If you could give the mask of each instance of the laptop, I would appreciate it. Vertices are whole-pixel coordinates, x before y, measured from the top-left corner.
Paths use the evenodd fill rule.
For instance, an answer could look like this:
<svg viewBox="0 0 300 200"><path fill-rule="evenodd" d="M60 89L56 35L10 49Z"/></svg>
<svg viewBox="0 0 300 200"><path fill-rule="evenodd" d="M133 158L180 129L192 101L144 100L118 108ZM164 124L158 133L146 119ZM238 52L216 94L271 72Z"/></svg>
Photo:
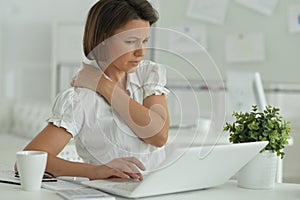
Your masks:
<svg viewBox="0 0 300 200"><path fill-rule="evenodd" d="M96 188L109 193L129 198L136 198L160 195L208 188L224 184L234 175L263 148L269 143L267 142L257 142L233 144L224 144L212 146L207 146L201 147L193 146L189 148L176 160L168 165L157 170L144 175L144 181L139 181L113 178L111 179L85 181L81 183L90 187ZM212 149L206 156L202 157L199 152L204 148L210 148Z"/></svg>

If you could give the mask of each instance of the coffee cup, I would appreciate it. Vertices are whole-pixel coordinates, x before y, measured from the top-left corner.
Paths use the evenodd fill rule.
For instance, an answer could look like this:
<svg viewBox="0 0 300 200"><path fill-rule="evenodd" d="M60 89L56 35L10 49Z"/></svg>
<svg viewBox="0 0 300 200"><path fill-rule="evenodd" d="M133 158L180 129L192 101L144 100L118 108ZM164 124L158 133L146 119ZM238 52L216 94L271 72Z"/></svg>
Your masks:
<svg viewBox="0 0 300 200"><path fill-rule="evenodd" d="M47 152L39 151L27 150L25 151L21 151L17 152L16 157L17 167L21 182L21 186L22 190L29 191L35 191L40 190L42 181L43 175L45 171L47 160Z"/></svg>

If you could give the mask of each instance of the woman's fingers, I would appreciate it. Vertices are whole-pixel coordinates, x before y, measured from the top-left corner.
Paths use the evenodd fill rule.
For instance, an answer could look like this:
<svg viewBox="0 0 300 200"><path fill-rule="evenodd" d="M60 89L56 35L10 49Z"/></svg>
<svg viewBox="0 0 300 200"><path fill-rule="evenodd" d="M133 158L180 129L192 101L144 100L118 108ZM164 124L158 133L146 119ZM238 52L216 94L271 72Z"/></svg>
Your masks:
<svg viewBox="0 0 300 200"><path fill-rule="evenodd" d="M120 159L116 159L111 162L107 164L109 168L117 169L127 173L134 173L134 171L137 172L137 169L134 169L134 167L132 167L133 164L129 162L128 161L121 158Z"/></svg>
<svg viewBox="0 0 300 200"><path fill-rule="evenodd" d="M112 169L111 173L109 177L116 177L126 179L130 179L131 177L131 176L125 173L120 170L116 169Z"/></svg>
<svg viewBox="0 0 300 200"><path fill-rule="evenodd" d="M96 68L90 65L83 63L83 67L76 75L71 82L71 86L76 87L84 87L92 90L95 91L102 74L99 69Z"/></svg>
<svg viewBox="0 0 300 200"><path fill-rule="evenodd" d="M75 79L76 81L76 77L77 76L73 77L72 81L70 83L71 88L72 87L76 87L76 83Z"/></svg>
<svg viewBox="0 0 300 200"><path fill-rule="evenodd" d="M127 165L128 171L124 171L129 173L132 174L141 174L139 168L135 162L134 161L133 163L134 159L133 160L130 158L124 158ZM139 162L138 164L141 164L141 167L145 167Z"/></svg>
<svg viewBox="0 0 300 200"><path fill-rule="evenodd" d="M139 169L144 170L145 170L145 167L142 162L137 159L134 157L129 157L125 158L125 159L131 162L139 168Z"/></svg>
<svg viewBox="0 0 300 200"><path fill-rule="evenodd" d="M111 173L110 173L109 177L114 177L126 179L134 179L142 181L143 179L142 175L139 173L135 174L137 173L127 173L117 169L111 169Z"/></svg>
<svg viewBox="0 0 300 200"><path fill-rule="evenodd" d="M109 163L113 168L117 168L123 171L130 173L140 173L140 170L145 170L145 168L142 162L141 162L137 159L134 157L126 157L124 158L119 158L112 161L114 162Z"/></svg>
<svg viewBox="0 0 300 200"><path fill-rule="evenodd" d="M123 173L124 173L129 176L129 178L141 180L143 180L142 174L141 174L139 169L144 170L145 170L145 168L143 164L140 161L133 157L129 157L125 158L121 158L115 159L108 163L107 164L108 167L121 171ZM125 177L124 174L119 174L119 176Z"/></svg>
<svg viewBox="0 0 300 200"><path fill-rule="evenodd" d="M127 173L130 177L130 178L142 181L143 179L143 177L141 173Z"/></svg>

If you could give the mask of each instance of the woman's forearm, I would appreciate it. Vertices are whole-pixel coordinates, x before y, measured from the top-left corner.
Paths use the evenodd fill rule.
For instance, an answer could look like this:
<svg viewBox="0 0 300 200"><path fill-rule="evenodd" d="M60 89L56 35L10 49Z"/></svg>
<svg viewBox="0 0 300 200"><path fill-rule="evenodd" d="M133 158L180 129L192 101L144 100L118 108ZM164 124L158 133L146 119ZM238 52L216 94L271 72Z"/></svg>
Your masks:
<svg viewBox="0 0 300 200"><path fill-rule="evenodd" d="M49 122L48 124L23 150L33 150L44 151L48 153L47 163L46 167L46 171L56 176L77 176L90 178L92 176L91 171L92 165L76 162L67 161L57 157L57 154L62 151L62 150L67 144L71 138L71 134L67 132L64 128L56 126Z"/></svg>
<svg viewBox="0 0 300 200"><path fill-rule="evenodd" d="M69 176L82 177L86 177L90 179L93 179L94 175L93 174L94 170L92 169L96 166L86 163L74 162L62 159L50 154L48 154L47 164L46 169L46 171L52 174L56 177L61 176Z"/></svg>
<svg viewBox="0 0 300 200"><path fill-rule="evenodd" d="M169 123L168 112L162 105L158 104L153 105L149 108L145 106L140 104L131 98L120 88L115 86L114 82L108 82L105 88L101 88L101 93L102 95L120 115L122 118L133 131L137 136L146 142L155 146L163 146L167 140L168 134Z"/></svg>
<svg viewBox="0 0 300 200"><path fill-rule="evenodd" d="M46 169L45 171L52 174L54 177L64 176L85 177L91 180L104 179L112 177L116 177L128 179L130 178L142 180L143 178L139 171L129 170L127 169L135 169L140 168L138 169L144 170L144 166L135 158L130 157L126 158L117 158L106 164L100 165L95 165L87 163L73 162L62 159L50 154L48 154ZM15 166L15 170L17 170L16 165Z"/></svg>

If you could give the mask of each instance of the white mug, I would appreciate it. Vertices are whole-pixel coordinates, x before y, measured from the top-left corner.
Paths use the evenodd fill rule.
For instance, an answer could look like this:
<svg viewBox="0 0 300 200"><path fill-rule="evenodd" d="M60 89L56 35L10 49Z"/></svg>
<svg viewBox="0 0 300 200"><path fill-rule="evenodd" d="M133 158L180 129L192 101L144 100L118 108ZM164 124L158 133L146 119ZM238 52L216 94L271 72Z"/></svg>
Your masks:
<svg viewBox="0 0 300 200"><path fill-rule="evenodd" d="M22 190L29 191L35 191L40 190L42 181L43 175L45 171L47 160L47 152L39 151L33 151L29 150L27 151L21 151L17 152L16 157L17 163L17 167L21 182L21 186Z"/></svg>

